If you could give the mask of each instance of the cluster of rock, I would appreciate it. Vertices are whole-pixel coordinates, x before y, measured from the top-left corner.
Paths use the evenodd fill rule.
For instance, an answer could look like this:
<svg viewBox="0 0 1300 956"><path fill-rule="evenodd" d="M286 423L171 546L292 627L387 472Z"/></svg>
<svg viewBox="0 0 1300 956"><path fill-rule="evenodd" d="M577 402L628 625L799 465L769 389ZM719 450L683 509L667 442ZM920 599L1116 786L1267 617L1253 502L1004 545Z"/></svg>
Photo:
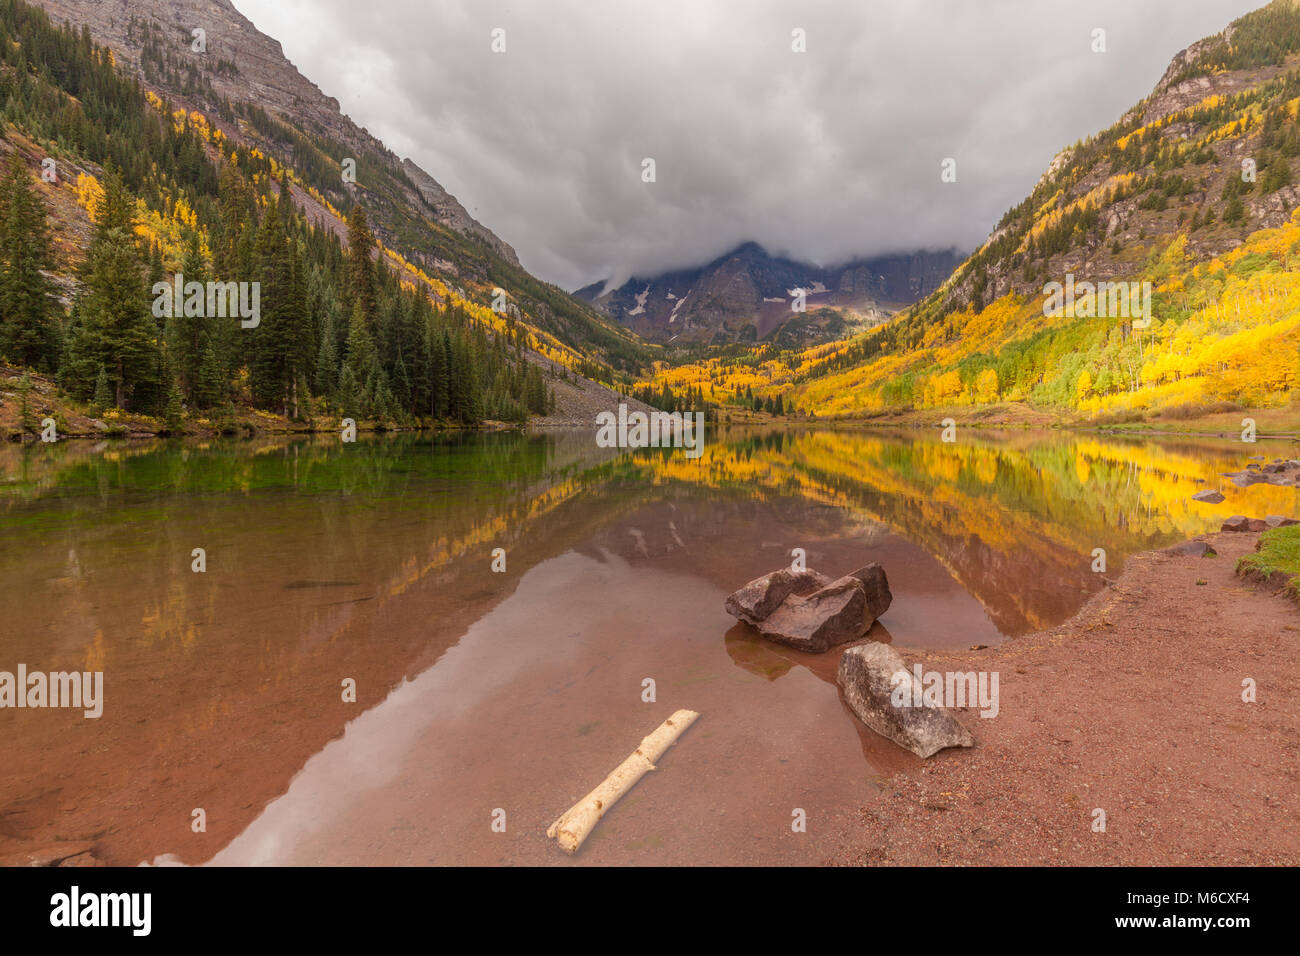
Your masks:
<svg viewBox="0 0 1300 956"><path fill-rule="evenodd" d="M726 609L731 615L750 624L769 639L806 651L824 654L830 647L862 638L890 605L892 598L883 566L873 563L835 580L812 570L781 569L751 581L727 597Z"/></svg>
<svg viewBox="0 0 1300 956"><path fill-rule="evenodd" d="M1277 459L1267 464L1250 463L1245 470L1233 473L1223 473L1223 477L1230 478L1235 486L1243 488L1259 483L1268 483L1274 485L1300 487L1300 459L1287 460Z"/></svg>
<svg viewBox="0 0 1300 956"><path fill-rule="evenodd" d="M876 562L835 580L812 570L781 569L753 580L726 598L726 610L770 639L806 651L823 654L832 647L861 639L891 604L892 597L883 567ZM944 748L974 746L972 736L947 709L923 702L922 688L902 657L890 646L877 642L864 642L844 649L837 671L837 681L852 712L868 727L925 759ZM898 706L897 699L909 702Z"/></svg>
<svg viewBox="0 0 1300 956"><path fill-rule="evenodd" d="M1191 540L1163 549L1162 553L1177 556L1210 557L1214 557L1218 554L1209 544L1199 541Z"/></svg>
<svg viewBox="0 0 1300 956"><path fill-rule="evenodd" d="M1242 471L1221 474L1239 488L1264 483L1279 486L1300 487L1300 459L1279 459L1266 463L1252 462ZM1219 529L1224 532L1259 532L1273 528L1297 524L1295 519L1279 515L1270 515L1262 519L1238 515L1228 518ZM1211 489L1205 489L1191 496L1193 501L1218 505L1227 499L1221 492Z"/></svg>
<svg viewBox="0 0 1300 956"><path fill-rule="evenodd" d="M1300 524L1296 519L1278 515L1270 515L1263 519L1240 516L1234 516L1227 519L1222 525L1220 530L1224 532L1261 532L1268 529Z"/></svg>

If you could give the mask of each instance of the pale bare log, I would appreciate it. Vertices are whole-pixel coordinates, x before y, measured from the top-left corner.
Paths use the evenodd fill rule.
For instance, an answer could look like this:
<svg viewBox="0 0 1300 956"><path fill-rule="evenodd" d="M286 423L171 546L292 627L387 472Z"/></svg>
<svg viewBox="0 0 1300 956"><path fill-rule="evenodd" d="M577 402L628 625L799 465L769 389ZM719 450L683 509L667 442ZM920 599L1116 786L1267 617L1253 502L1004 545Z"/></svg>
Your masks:
<svg viewBox="0 0 1300 956"><path fill-rule="evenodd" d="M655 769L655 763L690 725L700 716L697 712L682 709L677 711L641 742L640 746L594 789L561 816L548 828L547 836L556 839L561 847L571 853L576 852L605 813L648 772Z"/></svg>

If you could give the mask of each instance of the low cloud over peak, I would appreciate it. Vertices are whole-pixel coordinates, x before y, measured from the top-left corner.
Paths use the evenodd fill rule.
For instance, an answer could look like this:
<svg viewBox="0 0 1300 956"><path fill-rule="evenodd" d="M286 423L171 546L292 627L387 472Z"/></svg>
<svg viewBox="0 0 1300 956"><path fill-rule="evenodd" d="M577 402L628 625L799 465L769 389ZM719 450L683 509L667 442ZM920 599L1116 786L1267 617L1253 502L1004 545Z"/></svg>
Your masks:
<svg viewBox="0 0 1300 956"><path fill-rule="evenodd" d="M478 219L512 245L527 269L566 288L704 263L748 240L795 259L821 264L905 250L977 247L1007 208L1022 200L1059 149L1109 125L1151 89L1176 52L1260 4L1246 0L980 0L913 0L887 3L659 0L539 0L528 4L472 0L233 0L258 27L281 41L287 56L360 124L427 170ZM956 159L957 182L940 182L941 162ZM1093 53L1093 30L1106 30L1106 53ZM794 29L804 30L807 52L792 52ZM492 52L493 29L504 29L505 52ZM645 158L655 160L655 182L642 181Z"/></svg>

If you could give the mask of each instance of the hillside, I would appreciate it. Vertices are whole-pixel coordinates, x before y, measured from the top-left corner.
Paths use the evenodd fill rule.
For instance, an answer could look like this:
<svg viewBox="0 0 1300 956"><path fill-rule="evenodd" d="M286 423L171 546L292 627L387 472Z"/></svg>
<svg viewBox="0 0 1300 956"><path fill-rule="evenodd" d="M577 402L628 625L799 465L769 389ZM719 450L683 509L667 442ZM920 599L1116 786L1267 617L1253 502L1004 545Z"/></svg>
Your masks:
<svg viewBox="0 0 1300 956"><path fill-rule="evenodd" d="M365 203L377 238L428 275L451 283L459 294L486 307L494 287L503 287L528 326L536 329L551 348L572 350L566 364L576 364L579 352L595 362L631 370L641 355L633 339L561 290L528 274L519 264L513 248L468 214L460 202L409 159L401 159L340 111L338 100L326 96L285 58L279 42L261 33L227 0L39 0L55 21L89 28L96 41L112 48L120 63L174 105L204 113L210 124L233 141L253 146L290 168L323 200L317 221L330 224L330 212ZM355 183L344 184L341 168L345 159L355 160ZM205 30L205 53L194 52L192 30Z"/></svg>
<svg viewBox="0 0 1300 956"><path fill-rule="evenodd" d="M57 28L37 6L6 0L0 4L0 86L5 104L0 140L0 218L3 222L0 293L0 357L58 381L58 417L97 416L115 409L138 420L166 419L168 432L186 429L186 421L228 421L242 408L301 423L323 415L404 424L577 416L607 390L588 379L615 383L642 364L646 351L633 335L519 267L512 250L475 221L428 174L388 153L280 57L278 44L258 34L226 4L131 6L126 26L103 4L61 3L59 11L84 18ZM246 325L206 315L201 303L162 304L156 290L182 278L212 287L260 288L262 313ZM211 45L200 54L160 16L205 14ZM126 53L98 45L89 25L101 16ZM272 115L263 106L282 102L302 106L298 113Z"/></svg>
<svg viewBox="0 0 1300 956"><path fill-rule="evenodd" d="M164 3L135 0L39 0L56 24L65 21L89 28L96 41L113 49L120 62L136 69L148 85L198 108L216 108L220 102L258 104L271 115L285 119L314 137L338 144L354 156L364 155L381 167L409 205L420 208L422 195L436 222L450 230L479 240L507 262L519 265L513 249L472 217L426 173L408 160L400 161L375 138L340 112L338 100L327 96L287 60L278 41L263 34L227 0L168 0ZM206 53L194 52L192 30L204 29Z"/></svg>
<svg viewBox="0 0 1300 956"><path fill-rule="evenodd" d="M715 359L668 372L669 380L708 381L713 401L742 403L745 391L784 396L787 404L822 415L871 415L890 409L919 409L1025 403L1067 416L1123 418L1153 414L1194 414L1210 408L1263 408L1295 404L1300 370L1300 228L1293 214L1300 200L1296 176L1300 152L1300 8L1277 0L1175 56L1155 90L1111 127L1060 152L1028 198L1007 212L988 239L936 292L888 323L850 340L794 352L765 347L741 358ZM1077 307L1044 309L1052 284L1117 282L1152 282L1151 322L1145 326L1082 289Z"/></svg>
<svg viewBox="0 0 1300 956"><path fill-rule="evenodd" d="M75 29L88 28L95 41L113 49L116 62L173 106L199 112L231 142L255 148L293 171L295 179L317 202L306 202L304 212L310 219L341 233L340 221L355 202L365 205L377 240L427 276L446 283L465 299L488 307L493 288L502 287L510 295L508 308L537 333L551 357L576 366L580 354L594 363L588 370L609 378L595 363L631 370L642 356L633 338L556 287L535 278L521 267L512 248L478 221L430 175L409 159L401 159L340 111L339 102L323 93L285 58L279 42L261 33L227 0L39 0L56 24L67 20ZM205 52L194 51L193 29L203 28ZM343 161L355 162L355 182L344 182Z"/></svg>
<svg viewBox="0 0 1300 956"><path fill-rule="evenodd" d="M722 344L768 340L779 336L783 342L800 346L844 337L847 333L879 323L890 314L932 293L946 280L961 258L954 252L921 252L856 260L830 269L770 255L756 243L748 242L705 265L649 277L635 277L608 291L599 282L574 293L649 341L678 344ZM795 313L791 299L800 288L805 294L805 313Z"/></svg>

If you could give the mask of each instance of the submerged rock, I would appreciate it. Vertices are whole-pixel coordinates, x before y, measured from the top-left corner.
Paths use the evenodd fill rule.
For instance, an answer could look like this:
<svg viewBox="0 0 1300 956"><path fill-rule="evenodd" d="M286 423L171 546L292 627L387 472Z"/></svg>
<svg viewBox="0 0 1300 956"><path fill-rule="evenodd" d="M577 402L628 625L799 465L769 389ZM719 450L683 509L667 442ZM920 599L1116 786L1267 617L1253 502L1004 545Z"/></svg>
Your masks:
<svg viewBox="0 0 1300 956"><path fill-rule="evenodd" d="M1221 528L1222 532L1259 532L1265 530L1268 526L1264 520L1239 516L1233 516L1224 521Z"/></svg>
<svg viewBox="0 0 1300 956"><path fill-rule="evenodd" d="M752 581L729 596L725 602L728 613L754 626L764 637L807 651L823 653L833 646L855 640L865 635L877 618L887 610L892 600L884 570L879 564L871 564L833 581L816 571L781 569Z"/></svg>
<svg viewBox="0 0 1300 956"><path fill-rule="evenodd" d="M962 724L947 709L923 703L923 688L898 652L887 645L874 642L847 648L841 657L837 679L849 707L869 728L923 758L927 758L943 748L973 746L974 740ZM912 703L895 706L896 698Z"/></svg>
<svg viewBox="0 0 1300 956"><path fill-rule="evenodd" d="M1258 483L1267 483L1284 486L1300 487L1300 460L1289 460L1277 459L1272 462L1264 465L1251 464L1241 471L1233 473L1224 473L1224 477L1228 477L1239 487L1246 487Z"/></svg>
<svg viewBox="0 0 1300 956"><path fill-rule="evenodd" d="M1198 541L1187 541L1164 549L1162 553L1172 555L1183 555L1199 557L1210 557L1217 556L1217 552L1207 543Z"/></svg>
<svg viewBox="0 0 1300 956"><path fill-rule="evenodd" d="M1219 491L1207 489L1199 492L1191 497L1193 501L1212 503L1220 503L1226 499Z"/></svg>

